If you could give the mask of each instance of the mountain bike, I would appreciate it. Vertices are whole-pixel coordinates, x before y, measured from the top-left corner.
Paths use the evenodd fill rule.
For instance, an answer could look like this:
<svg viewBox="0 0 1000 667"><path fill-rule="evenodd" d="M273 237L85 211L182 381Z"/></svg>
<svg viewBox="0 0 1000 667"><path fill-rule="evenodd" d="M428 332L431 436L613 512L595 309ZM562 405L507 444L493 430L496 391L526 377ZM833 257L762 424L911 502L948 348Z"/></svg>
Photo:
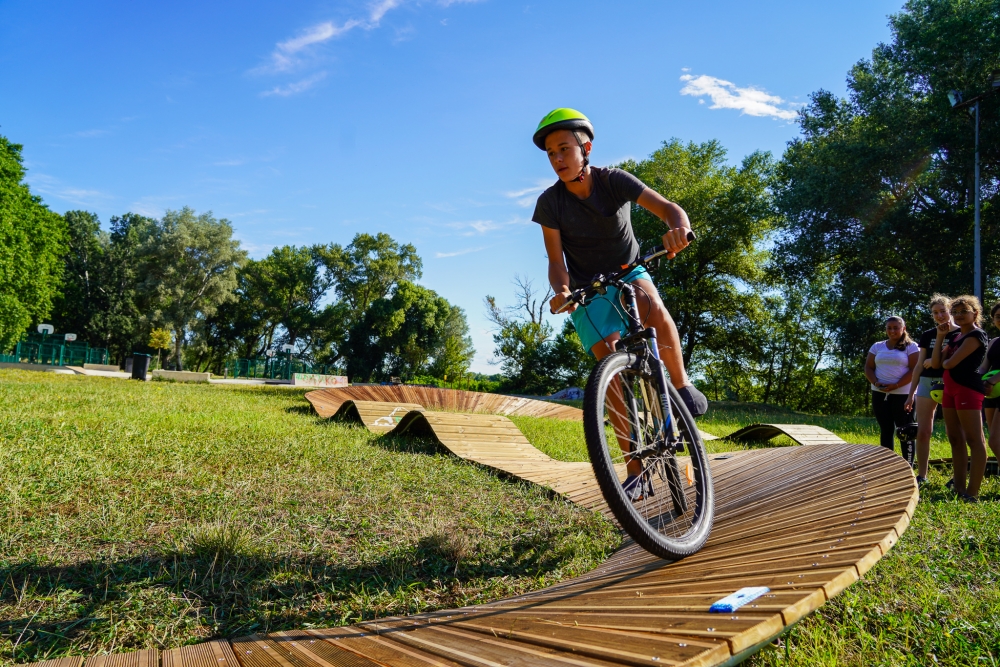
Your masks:
<svg viewBox="0 0 1000 667"><path fill-rule="evenodd" d="M622 279L638 266L651 266L668 252L660 246L618 272L594 277L589 285L573 291L559 313L574 303L581 305L596 295L606 295L610 286L616 288L627 326L613 353L597 362L587 382L583 411L585 438L596 479L609 508L624 530L636 543L660 558L675 560L699 551L709 536L714 518L714 493L708 459L699 430L677 391L668 381L659 355L655 329L643 327L636 299L637 286Z"/></svg>

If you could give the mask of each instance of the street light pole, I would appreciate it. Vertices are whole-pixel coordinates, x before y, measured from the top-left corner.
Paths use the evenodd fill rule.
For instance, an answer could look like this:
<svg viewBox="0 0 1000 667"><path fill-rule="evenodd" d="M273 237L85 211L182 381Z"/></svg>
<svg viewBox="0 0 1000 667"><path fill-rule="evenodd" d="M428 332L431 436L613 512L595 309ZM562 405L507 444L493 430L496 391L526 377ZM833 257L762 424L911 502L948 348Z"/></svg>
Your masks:
<svg viewBox="0 0 1000 667"><path fill-rule="evenodd" d="M974 107L975 113L975 137L974 200L974 241L975 245L974 264L974 294L981 304L983 297L982 287L980 221L980 167L979 144L980 116L980 100L976 100Z"/></svg>
<svg viewBox="0 0 1000 667"><path fill-rule="evenodd" d="M1000 70L991 73L991 90L963 102L961 91L953 90L948 92L948 99L953 109L969 109L974 119L975 153L974 174L974 293L981 303L983 296L982 283L981 256L980 203L980 167L979 144L980 116L980 102L983 98L1000 92Z"/></svg>

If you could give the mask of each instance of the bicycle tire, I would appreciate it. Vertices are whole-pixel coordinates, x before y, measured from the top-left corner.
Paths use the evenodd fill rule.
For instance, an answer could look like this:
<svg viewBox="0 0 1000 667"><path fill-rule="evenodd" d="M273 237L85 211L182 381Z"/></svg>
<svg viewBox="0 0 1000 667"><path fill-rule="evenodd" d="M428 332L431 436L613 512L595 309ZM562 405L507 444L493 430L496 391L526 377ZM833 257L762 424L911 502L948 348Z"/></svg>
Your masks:
<svg viewBox="0 0 1000 667"><path fill-rule="evenodd" d="M675 389L648 367L657 360L629 351L618 351L602 359L594 368L588 382L584 400L584 426L589 455L598 484L609 507L623 529L637 544L658 557L674 561L692 554L703 546L710 533L714 518L714 492L707 455L695 422ZM666 433L667 422L662 416L661 383L666 385L673 421L687 454L686 461L667 451L652 455L649 446ZM645 455L639 480L642 498L632 501L621 483L628 457L623 448L627 443L632 453L640 450ZM609 398L609 388L619 386L622 400L616 406L614 392ZM678 509L677 494L682 494L685 500ZM688 487L682 486L687 476ZM624 435L626 424L630 433Z"/></svg>

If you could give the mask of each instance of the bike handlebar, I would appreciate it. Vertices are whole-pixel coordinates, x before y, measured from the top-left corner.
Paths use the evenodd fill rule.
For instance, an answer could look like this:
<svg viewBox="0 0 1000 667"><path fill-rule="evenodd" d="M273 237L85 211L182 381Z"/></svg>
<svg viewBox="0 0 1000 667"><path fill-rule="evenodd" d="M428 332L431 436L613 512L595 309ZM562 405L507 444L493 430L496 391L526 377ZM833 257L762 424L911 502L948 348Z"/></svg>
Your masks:
<svg viewBox="0 0 1000 667"><path fill-rule="evenodd" d="M598 288L617 281L639 266L644 266L669 252L661 245L655 247L647 254L641 257L631 264L623 266L620 271L604 276L596 276L591 280L591 285L573 290L564 304L552 314L558 314L564 311L572 304L579 304L583 302L584 298L595 292ZM689 242L693 241L697 238L693 230L688 230L686 237Z"/></svg>

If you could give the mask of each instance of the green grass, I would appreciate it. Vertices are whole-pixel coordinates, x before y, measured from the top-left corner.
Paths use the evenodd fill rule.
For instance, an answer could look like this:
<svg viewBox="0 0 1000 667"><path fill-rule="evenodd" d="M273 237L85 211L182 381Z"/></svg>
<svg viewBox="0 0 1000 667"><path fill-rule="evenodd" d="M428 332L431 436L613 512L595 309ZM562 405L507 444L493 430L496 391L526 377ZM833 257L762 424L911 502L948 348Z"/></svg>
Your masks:
<svg viewBox="0 0 1000 667"><path fill-rule="evenodd" d="M485 601L536 589L592 569L617 547L621 539L609 523L528 485L502 479L477 466L444 454L427 441L376 437L361 427L318 420L297 389L140 382L0 370L0 571L0 663L7 665L65 655L178 646L216 636L230 637L289 628L331 626L379 616L405 614Z"/></svg>
<svg viewBox="0 0 1000 667"><path fill-rule="evenodd" d="M6 665L63 655L179 646L212 637L331 625L489 600L538 588L591 569L616 548L620 540L609 524L529 486L502 479L475 465L444 455L426 441L375 437L362 428L317 420L298 390L153 383L0 371L0 610L0 663ZM948 471L933 471L910 527L890 553L860 581L747 662L751 665L996 665L1000 657L1000 482L988 478L979 505L958 504L944 489ZM705 431L720 436L752 422L814 423L829 428L851 442L874 443L878 436L873 420L861 417L822 417L757 405L717 403L699 425ZM513 420L536 446L560 460L586 461L581 424L517 416ZM931 454L946 457L949 450L939 426ZM730 450L735 445L712 440L710 451Z"/></svg>

